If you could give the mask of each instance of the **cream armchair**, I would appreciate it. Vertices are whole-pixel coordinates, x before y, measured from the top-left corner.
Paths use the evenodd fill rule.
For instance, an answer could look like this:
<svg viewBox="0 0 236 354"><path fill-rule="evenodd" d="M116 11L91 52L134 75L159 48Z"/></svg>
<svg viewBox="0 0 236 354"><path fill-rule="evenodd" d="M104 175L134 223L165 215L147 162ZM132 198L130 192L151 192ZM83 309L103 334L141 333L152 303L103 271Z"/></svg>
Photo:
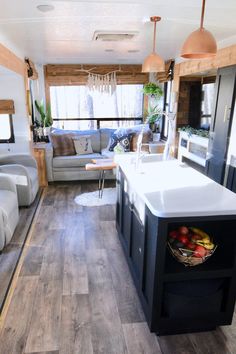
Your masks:
<svg viewBox="0 0 236 354"><path fill-rule="evenodd" d="M15 183L7 176L0 174L0 251L9 243L12 237L19 219L19 212L18 207L17 192Z"/></svg>
<svg viewBox="0 0 236 354"><path fill-rule="evenodd" d="M31 155L27 154L15 154L13 155L5 155L0 157L0 173L4 173L8 175L15 182L17 190L19 206L29 206L34 200L39 188L38 175L37 165L36 161Z"/></svg>

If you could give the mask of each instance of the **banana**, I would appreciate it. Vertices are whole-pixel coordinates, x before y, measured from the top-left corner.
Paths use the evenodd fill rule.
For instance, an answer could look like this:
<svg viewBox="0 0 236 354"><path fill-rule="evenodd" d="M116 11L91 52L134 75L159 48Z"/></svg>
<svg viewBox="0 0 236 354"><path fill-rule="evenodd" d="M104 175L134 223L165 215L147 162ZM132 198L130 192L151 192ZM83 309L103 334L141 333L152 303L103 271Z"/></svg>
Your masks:
<svg viewBox="0 0 236 354"><path fill-rule="evenodd" d="M202 238L203 239L206 241L210 242L210 236L208 234L201 230L197 228L193 227L189 227L190 231L191 230L196 234L200 235Z"/></svg>
<svg viewBox="0 0 236 354"><path fill-rule="evenodd" d="M200 245L209 250L211 250L215 247L214 243L210 242L208 242L196 241L196 244Z"/></svg>

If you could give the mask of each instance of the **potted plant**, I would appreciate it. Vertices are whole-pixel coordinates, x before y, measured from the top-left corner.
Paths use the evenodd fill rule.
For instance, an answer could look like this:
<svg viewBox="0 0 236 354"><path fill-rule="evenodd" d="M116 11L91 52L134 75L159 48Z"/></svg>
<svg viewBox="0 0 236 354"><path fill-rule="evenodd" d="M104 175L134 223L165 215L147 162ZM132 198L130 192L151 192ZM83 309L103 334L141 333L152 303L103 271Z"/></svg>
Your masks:
<svg viewBox="0 0 236 354"><path fill-rule="evenodd" d="M155 106L149 105L145 115L146 115L146 121L149 125L150 129L154 132L159 132L159 124L162 117L162 111L158 105Z"/></svg>
<svg viewBox="0 0 236 354"><path fill-rule="evenodd" d="M44 136L48 136L50 132L53 121L51 114L51 109L50 105L47 105L46 111L45 108L43 101L42 100L39 104L37 100L35 100L35 106L37 110L40 115L41 121L41 125L43 128Z"/></svg>
<svg viewBox="0 0 236 354"><path fill-rule="evenodd" d="M163 92L162 88L155 83L151 82L146 83L143 88L143 93L148 96L150 96L157 99L163 96Z"/></svg>

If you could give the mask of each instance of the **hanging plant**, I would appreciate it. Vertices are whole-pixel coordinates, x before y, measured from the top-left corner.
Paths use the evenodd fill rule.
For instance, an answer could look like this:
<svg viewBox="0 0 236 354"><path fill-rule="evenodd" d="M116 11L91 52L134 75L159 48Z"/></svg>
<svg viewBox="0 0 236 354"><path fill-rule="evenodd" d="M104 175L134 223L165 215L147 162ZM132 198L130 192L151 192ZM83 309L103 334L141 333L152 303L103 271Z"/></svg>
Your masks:
<svg viewBox="0 0 236 354"><path fill-rule="evenodd" d="M163 91L161 87L156 84L152 82L148 82L150 83L145 84L143 88L143 92L145 95L154 97L158 99L158 98L162 97L163 93Z"/></svg>

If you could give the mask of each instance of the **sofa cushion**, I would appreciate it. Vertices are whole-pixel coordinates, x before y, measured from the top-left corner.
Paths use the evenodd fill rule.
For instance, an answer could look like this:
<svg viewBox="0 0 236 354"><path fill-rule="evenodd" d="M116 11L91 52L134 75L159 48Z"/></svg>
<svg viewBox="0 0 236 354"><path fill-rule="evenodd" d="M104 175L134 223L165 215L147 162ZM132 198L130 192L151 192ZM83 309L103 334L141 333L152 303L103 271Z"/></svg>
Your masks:
<svg viewBox="0 0 236 354"><path fill-rule="evenodd" d="M103 158L107 158L112 159L114 158L114 153L115 155L114 151L110 151L106 148L105 148L101 150L101 154Z"/></svg>
<svg viewBox="0 0 236 354"><path fill-rule="evenodd" d="M53 152L54 156L66 156L75 155L75 149L74 144L72 138L72 134L57 134L54 133L50 134L50 139L52 143L53 148Z"/></svg>
<svg viewBox="0 0 236 354"><path fill-rule="evenodd" d="M101 128L100 131L101 150L101 152L103 148L104 149L108 147L109 141L112 135L115 131L117 129L105 128Z"/></svg>
<svg viewBox="0 0 236 354"><path fill-rule="evenodd" d="M82 136L90 136L91 140L91 144L92 146L93 152L97 153L101 151L100 146L100 131L98 130L68 130L58 129L54 129L52 133L51 134L50 139L51 141L51 136L55 134L60 135L68 134L73 137Z"/></svg>
<svg viewBox="0 0 236 354"><path fill-rule="evenodd" d="M93 152L91 144L91 141L90 136L78 136L74 138L73 139L73 140L77 156L78 155L83 155L92 154Z"/></svg>
<svg viewBox="0 0 236 354"><path fill-rule="evenodd" d="M80 167L84 167L87 163L91 163L92 161L90 160L95 159L99 159L103 158L101 154L97 153L92 153L94 154L82 155L64 156L54 157L53 160L53 167L56 168L65 168Z"/></svg>

